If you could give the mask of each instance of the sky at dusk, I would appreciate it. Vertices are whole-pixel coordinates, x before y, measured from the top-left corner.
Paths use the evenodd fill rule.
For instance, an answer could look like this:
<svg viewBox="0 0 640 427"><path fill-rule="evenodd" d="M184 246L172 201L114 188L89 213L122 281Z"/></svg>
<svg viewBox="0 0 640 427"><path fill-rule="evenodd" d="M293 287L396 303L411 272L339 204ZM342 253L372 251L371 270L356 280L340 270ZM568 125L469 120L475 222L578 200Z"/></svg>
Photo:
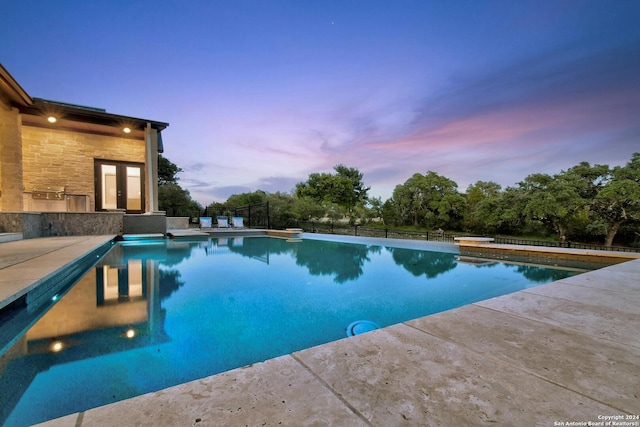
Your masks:
<svg viewBox="0 0 640 427"><path fill-rule="evenodd" d="M183 169L179 182L202 205L225 200L229 195L258 190L288 192L314 172L332 172L337 163L360 169L372 196L388 199L396 185L404 183L412 174L434 171L457 182L461 191L480 179L511 187L533 172L557 173L583 161L614 166L625 164L640 147L640 1L545 1L432 1L190 0L3 0L0 9L0 61L30 96L102 108L111 113L167 122L171 125L162 133L166 157Z"/></svg>

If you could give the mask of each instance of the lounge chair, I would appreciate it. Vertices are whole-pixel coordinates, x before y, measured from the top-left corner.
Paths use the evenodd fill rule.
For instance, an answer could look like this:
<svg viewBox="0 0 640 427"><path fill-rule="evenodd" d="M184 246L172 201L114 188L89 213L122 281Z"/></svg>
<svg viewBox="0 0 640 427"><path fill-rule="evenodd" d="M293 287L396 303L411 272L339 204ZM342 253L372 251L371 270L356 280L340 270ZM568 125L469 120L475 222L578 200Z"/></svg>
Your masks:
<svg viewBox="0 0 640 427"><path fill-rule="evenodd" d="M217 219L217 227L218 229L223 228L230 228L230 227L227 216L218 216Z"/></svg>
<svg viewBox="0 0 640 427"><path fill-rule="evenodd" d="M243 217L233 217L232 220L232 224L233 228L244 228L243 223Z"/></svg>
<svg viewBox="0 0 640 427"><path fill-rule="evenodd" d="M200 228L212 228L212 218L210 217L201 217L199 218Z"/></svg>

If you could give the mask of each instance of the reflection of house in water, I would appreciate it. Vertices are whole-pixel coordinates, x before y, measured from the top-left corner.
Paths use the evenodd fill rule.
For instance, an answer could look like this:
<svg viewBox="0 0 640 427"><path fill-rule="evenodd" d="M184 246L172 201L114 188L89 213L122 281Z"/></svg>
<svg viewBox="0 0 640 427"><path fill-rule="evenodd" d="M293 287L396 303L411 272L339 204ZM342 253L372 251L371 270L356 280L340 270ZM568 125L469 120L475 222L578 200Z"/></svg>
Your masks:
<svg viewBox="0 0 640 427"><path fill-rule="evenodd" d="M168 252L165 243L151 249L150 256L139 257L138 248L116 245L95 268L91 270L24 334L7 353L0 358L0 424L4 421L37 375L57 365L158 344L170 341L164 329L165 312L160 303L164 296L169 294L182 284L177 277L168 274L169 279L162 283L163 275L158 262L168 257ZM146 246L144 251L149 251L150 247Z"/></svg>

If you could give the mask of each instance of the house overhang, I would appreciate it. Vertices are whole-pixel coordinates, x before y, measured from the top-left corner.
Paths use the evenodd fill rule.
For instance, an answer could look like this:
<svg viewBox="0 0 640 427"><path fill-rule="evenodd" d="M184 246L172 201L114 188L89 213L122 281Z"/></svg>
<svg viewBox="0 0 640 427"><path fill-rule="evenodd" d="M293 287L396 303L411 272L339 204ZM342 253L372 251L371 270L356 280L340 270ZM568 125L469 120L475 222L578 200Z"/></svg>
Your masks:
<svg viewBox="0 0 640 427"><path fill-rule="evenodd" d="M20 107L28 106L32 104L33 100L4 67L0 63L0 94L6 96L10 102Z"/></svg>
<svg viewBox="0 0 640 427"><path fill-rule="evenodd" d="M23 125L92 133L125 138L144 139L150 127L158 132L158 150L162 152L162 141L159 133L167 127L169 123L109 113L103 109L31 97L0 63L0 98L8 101L10 105L19 111Z"/></svg>
<svg viewBox="0 0 640 427"><path fill-rule="evenodd" d="M144 134L148 125L159 133L167 127L168 123L108 113L103 109L65 103L37 98L33 98L33 104L19 108L23 118L23 124L33 126L82 131L120 137L140 139ZM53 116L56 121L52 124L48 119Z"/></svg>

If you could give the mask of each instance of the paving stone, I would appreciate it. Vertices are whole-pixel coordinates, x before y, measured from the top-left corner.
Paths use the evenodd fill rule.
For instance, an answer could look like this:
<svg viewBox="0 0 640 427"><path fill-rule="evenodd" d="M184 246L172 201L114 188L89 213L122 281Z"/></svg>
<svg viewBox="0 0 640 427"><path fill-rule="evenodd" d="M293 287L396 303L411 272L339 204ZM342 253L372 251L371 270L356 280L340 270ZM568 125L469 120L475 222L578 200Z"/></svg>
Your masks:
<svg viewBox="0 0 640 427"><path fill-rule="evenodd" d="M551 286L545 285L527 289L528 293L545 296L577 302L592 306L601 306L614 308L618 311L632 315L636 315L640 314L640 282L636 283L636 293L631 293L631 286L629 286L629 291L620 296L617 291L610 289L601 289L594 287L590 287L578 286L561 282L556 282Z"/></svg>
<svg viewBox="0 0 640 427"><path fill-rule="evenodd" d="M640 402L638 395L640 380L640 349L632 346L626 346L608 341L599 340L592 336L578 334L571 330L471 305L459 309L410 321L407 324L444 339L455 342L477 352L505 362L552 382L630 413L637 409Z"/></svg>
<svg viewBox="0 0 640 427"><path fill-rule="evenodd" d="M640 323L640 312L635 314L617 310L615 306L599 305L588 305L583 303L521 291L519 292L475 303L479 306L517 315L522 317L571 329L582 334L592 335L597 339L605 339L625 345L640 347L640 335L637 328Z"/></svg>
<svg viewBox="0 0 640 427"><path fill-rule="evenodd" d="M367 426L366 422L345 405L316 378L290 356L284 356L217 375L94 409L84 412L82 426L132 425L141 426L264 426Z"/></svg>
<svg viewBox="0 0 640 427"><path fill-rule="evenodd" d="M506 363L487 357L458 344L428 334L402 324L294 353L295 357L307 366L347 402L366 417L373 426L478 426L482 425L513 426L553 425L554 421L577 420L597 421L597 415L617 412L608 406L549 382Z"/></svg>

